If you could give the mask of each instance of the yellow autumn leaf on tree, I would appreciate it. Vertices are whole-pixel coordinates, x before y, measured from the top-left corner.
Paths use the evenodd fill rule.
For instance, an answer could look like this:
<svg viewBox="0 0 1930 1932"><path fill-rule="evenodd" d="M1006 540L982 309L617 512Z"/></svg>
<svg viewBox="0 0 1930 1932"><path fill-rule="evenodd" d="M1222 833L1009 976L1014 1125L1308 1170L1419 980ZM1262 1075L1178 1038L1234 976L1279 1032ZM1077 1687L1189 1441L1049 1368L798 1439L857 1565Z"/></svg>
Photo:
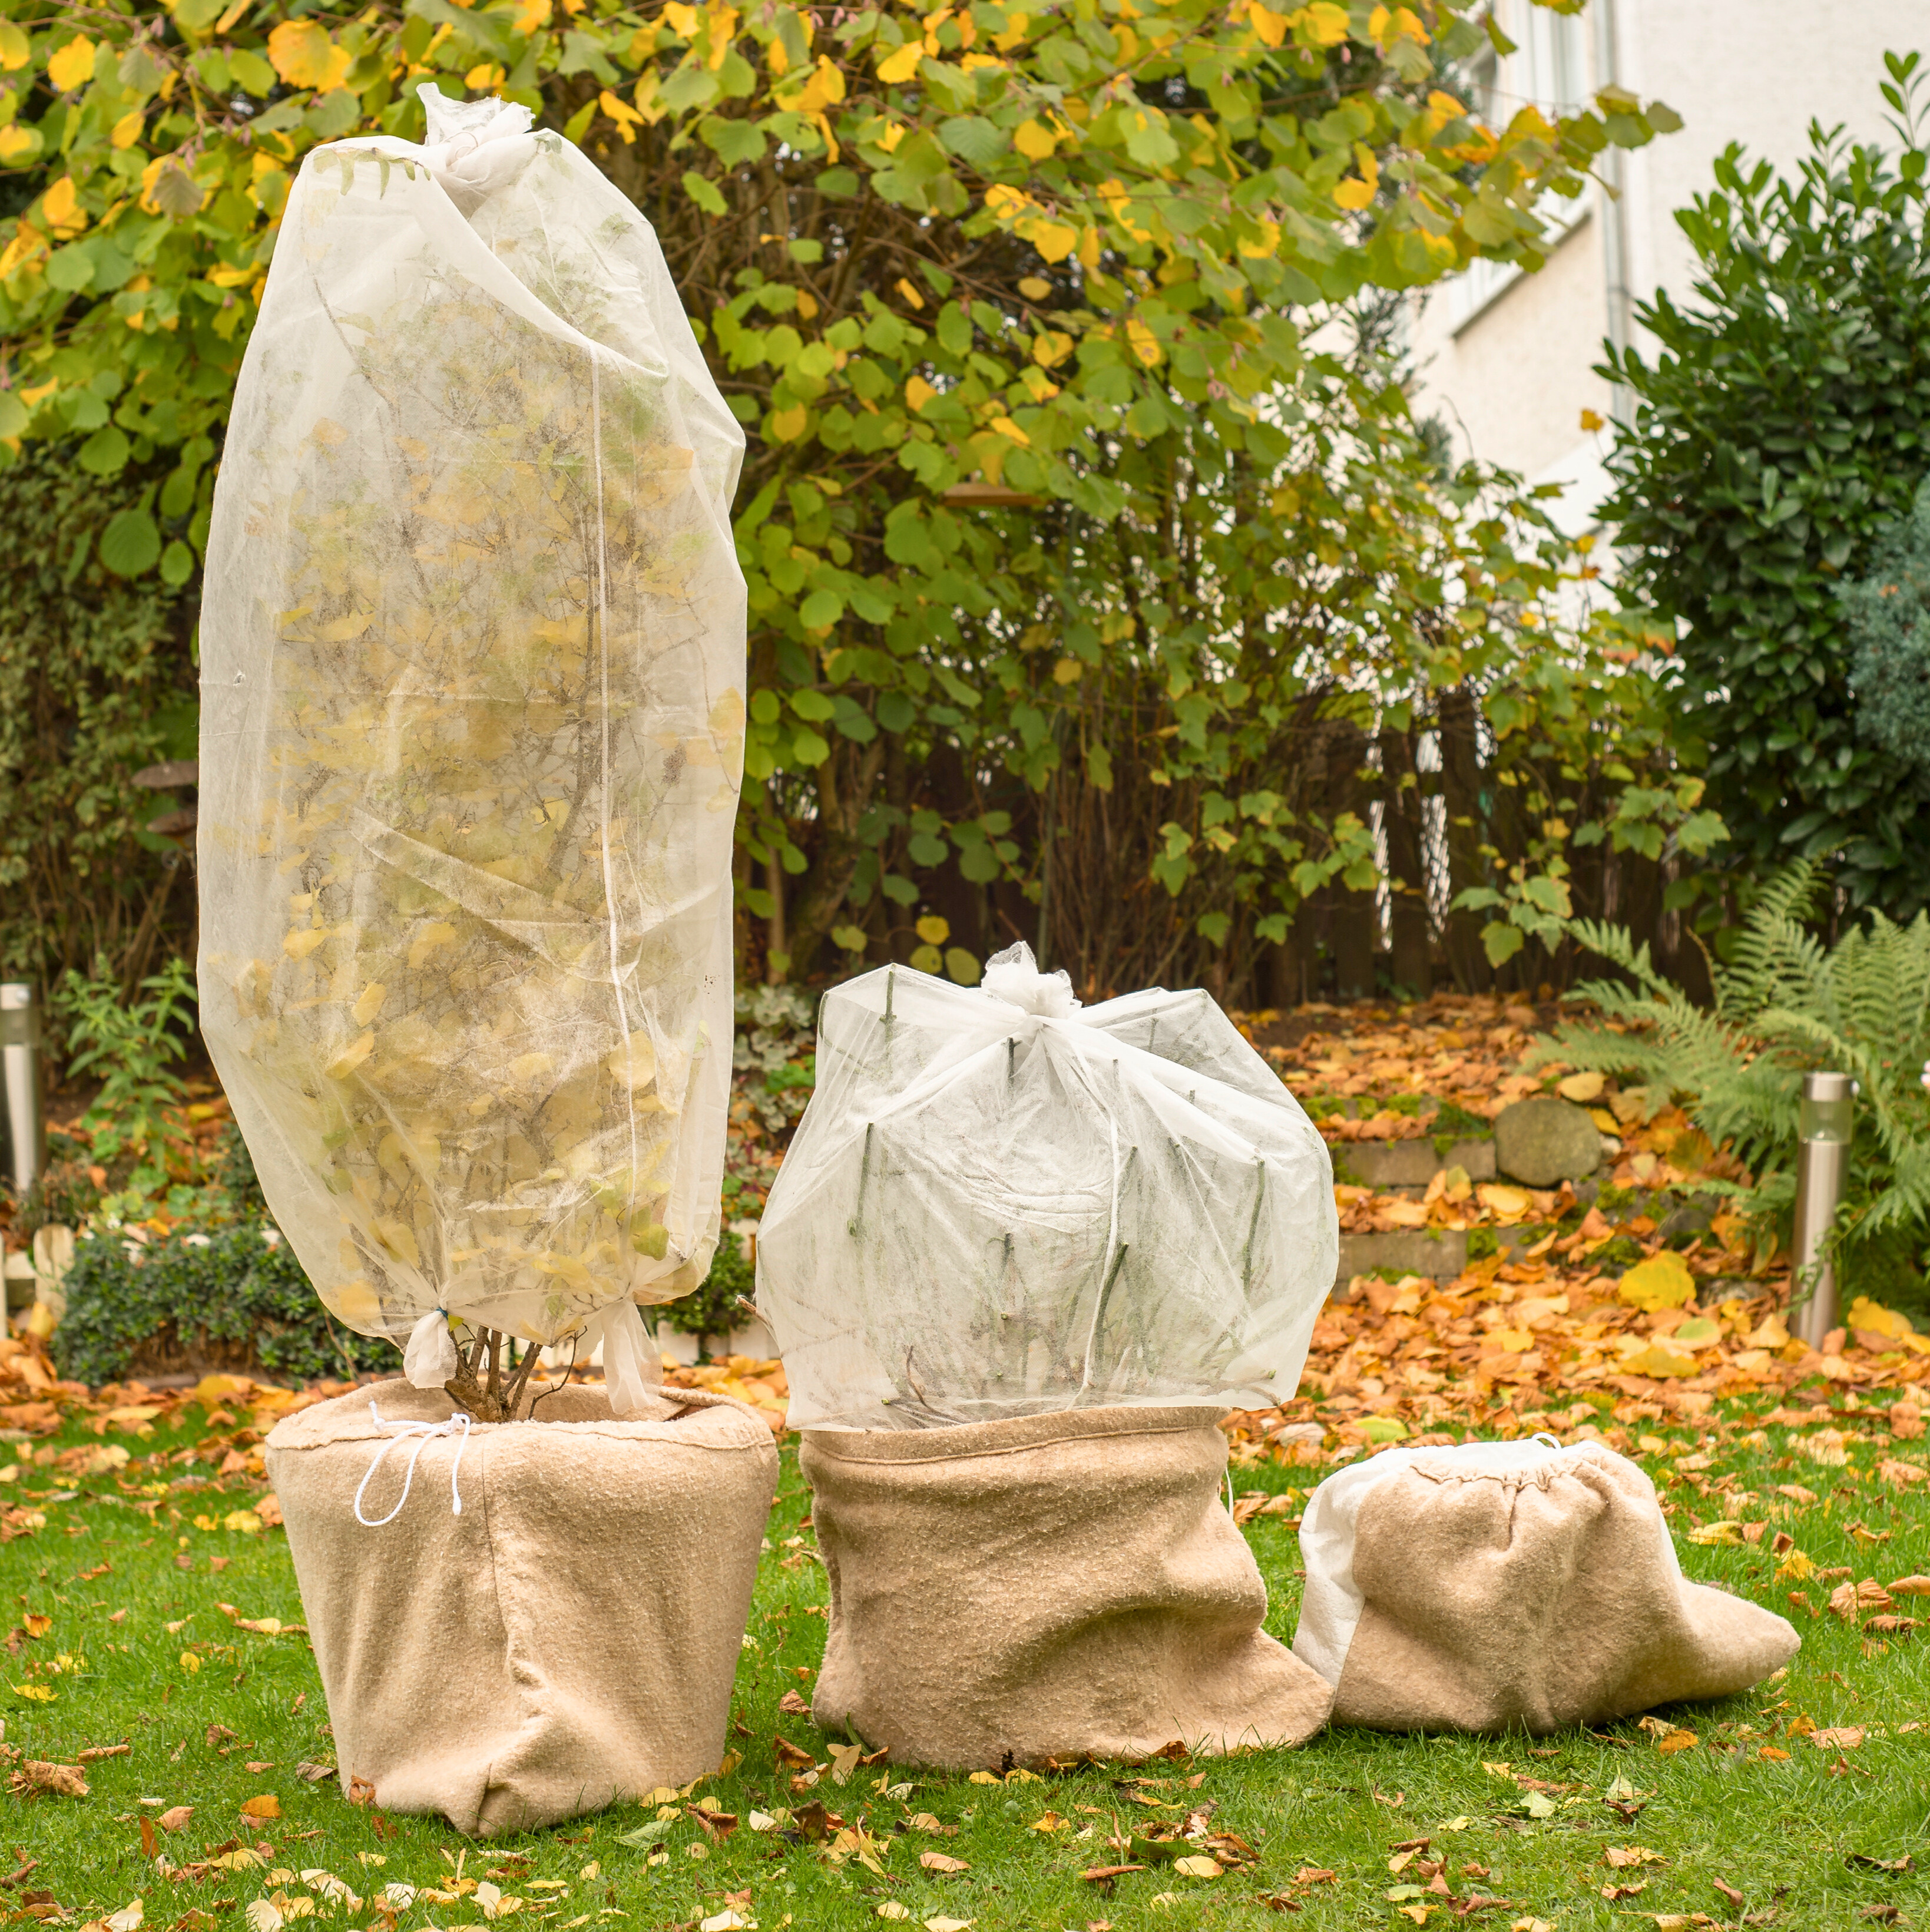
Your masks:
<svg viewBox="0 0 1930 1932"><path fill-rule="evenodd" d="M906 387L907 402L914 412L922 412L927 403L939 392L920 376L915 374L908 380Z"/></svg>
<svg viewBox="0 0 1930 1932"><path fill-rule="evenodd" d="M95 43L83 35L68 42L50 56L46 71L52 84L62 92L75 91L92 78L95 56Z"/></svg>
<svg viewBox="0 0 1930 1932"><path fill-rule="evenodd" d="M808 411L803 405L797 404L772 411L768 419L769 432L775 440L783 443L794 441L803 434L808 422Z"/></svg>
<svg viewBox="0 0 1930 1932"><path fill-rule="evenodd" d="M1020 153L1029 159L1037 160L1049 158L1054 152L1057 142L1052 131L1036 119L1027 118L1014 131L1013 143Z"/></svg>
<svg viewBox="0 0 1930 1932"><path fill-rule="evenodd" d="M1041 220L1028 222L1021 226L1019 231L1047 263L1056 263L1068 256L1078 242L1078 232L1068 224Z"/></svg>
<svg viewBox="0 0 1930 1932"><path fill-rule="evenodd" d="M988 426L994 432L1005 437L1020 446L1027 448L1030 446L1029 438L1020 428L1009 417L1000 416L993 418Z"/></svg>
<svg viewBox="0 0 1930 1932"><path fill-rule="evenodd" d="M916 922L915 930L919 938L928 945L941 946L949 936L951 929L948 921L943 916L928 915Z"/></svg>
<svg viewBox="0 0 1930 1932"><path fill-rule="evenodd" d="M526 36L533 34L549 22L552 12L552 0L520 0L513 23L516 32Z"/></svg>
<svg viewBox="0 0 1930 1932"><path fill-rule="evenodd" d="M1128 320L1125 328L1128 344L1140 362L1148 368L1157 365L1163 359L1163 348L1152 329L1141 320L1135 318Z"/></svg>
<svg viewBox="0 0 1930 1932"><path fill-rule="evenodd" d="M71 176L64 176L49 188L43 199L40 210L42 218L57 235L76 234L85 228L88 218L85 211L79 207L75 184Z"/></svg>
<svg viewBox="0 0 1930 1932"><path fill-rule="evenodd" d="M116 121L109 134L110 145L117 150L127 148L140 139L144 124L142 110L136 107Z"/></svg>
<svg viewBox="0 0 1930 1932"><path fill-rule="evenodd" d="M271 32L267 45L268 55L277 74L290 86L325 91L339 86L352 62L347 50L335 46L321 25L311 21L283 21Z"/></svg>
<svg viewBox="0 0 1930 1932"><path fill-rule="evenodd" d="M16 125L10 125L0 130L0 162L10 162L22 154L32 152L37 145L36 134ZM7 272L0 268L0 275Z"/></svg>
<svg viewBox="0 0 1930 1932"><path fill-rule="evenodd" d="M1289 23L1288 16L1273 12L1254 0L1247 10L1247 17L1263 44L1270 48L1278 48L1284 43Z"/></svg>
<svg viewBox="0 0 1930 1932"><path fill-rule="evenodd" d="M1300 8L1288 16L1288 22L1308 44L1320 49L1343 44L1350 36L1350 19L1346 8L1332 0L1312 0L1312 3Z"/></svg>
<svg viewBox="0 0 1930 1932"><path fill-rule="evenodd" d="M877 70L878 78L889 85L899 85L909 82L917 72L925 51L922 40L911 40L893 52L880 63Z"/></svg>
<svg viewBox="0 0 1930 1932"><path fill-rule="evenodd" d="M1379 168L1377 157L1362 143L1356 142L1354 148L1359 176L1343 179L1334 189L1334 200L1342 208L1357 210L1365 208L1372 200L1378 186Z"/></svg>
<svg viewBox="0 0 1930 1932"><path fill-rule="evenodd" d="M19 28L11 21L0 21L0 68L12 72L27 64L31 57L31 44Z"/></svg>

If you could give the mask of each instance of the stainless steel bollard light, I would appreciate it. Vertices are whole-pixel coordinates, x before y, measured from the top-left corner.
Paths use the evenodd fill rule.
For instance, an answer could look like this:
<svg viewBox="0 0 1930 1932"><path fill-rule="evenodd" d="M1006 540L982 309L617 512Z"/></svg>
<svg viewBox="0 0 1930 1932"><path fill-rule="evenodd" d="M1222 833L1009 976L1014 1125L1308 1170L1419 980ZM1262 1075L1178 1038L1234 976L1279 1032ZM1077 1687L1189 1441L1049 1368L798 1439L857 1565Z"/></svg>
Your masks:
<svg viewBox="0 0 1930 1932"><path fill-rule="evenodd" d="M1794 1262L1790 1327L1793 1336L1818 1349L1838 1321L1838 1295L1833 1267L1819 1259L1842 1198L1852 1138L1856 1083L1848 1075L1825 1072L1805 1074L1800 1117L1797 1182L1792 1244ZM1814 1276L1814 1290L1803 1300L1805 1283Z"/></svg>
<svg viewBox="0 0 1930 1932"><path fill-rule="evenodd" d="M39 1007L31 984L0 983L0 1121L5 1130L6 1174L17 1199L38 1179L45 1162L45 1134L42 1104Z"/></svg>

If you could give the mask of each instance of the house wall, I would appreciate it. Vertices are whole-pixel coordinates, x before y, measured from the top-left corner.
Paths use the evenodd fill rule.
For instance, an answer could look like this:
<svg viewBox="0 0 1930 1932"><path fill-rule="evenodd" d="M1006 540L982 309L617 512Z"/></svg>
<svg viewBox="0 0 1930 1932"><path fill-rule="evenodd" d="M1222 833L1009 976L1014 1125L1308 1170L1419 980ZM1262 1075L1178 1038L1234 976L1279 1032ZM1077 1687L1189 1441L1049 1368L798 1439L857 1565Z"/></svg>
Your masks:
<svg viewBox="0 0 1930 1932"><path fill-rule="evenodd" d="M1811 120L1844 127L1849 137L1896 147L1880 93L1884 51L1922 49L1930 66L1930 10L1918 0L1760 0L1742 11L1713 0L1593 0L1572 28L1591 88L1599 84L1596 16L1612 6L1618 80L1644 100L1663 100L1683 118L1684 128L1621 158L1624 188L1619 211L1630 292L1638 301L1665 286L1677 301L1692 300L1693 254L1674 212L1713 188L1713 161L1731 141L1787 170L1806 151ZM1410 320L1417 416L1439 415L1452 430L1458 452L1565 488L1561 520L1587 528L1605 482L1600 464L1609 439L1582 428L1582 411L1609 415L1610 386L1591 373L1609 328L1605 235L1617 212L1591 189L1590 208L1535 274L1520 276L1470 315L1470 290L1451 285L1423 292ZM1491 112L1504 120L1552 70L1540 42L1533 66L1526 52L1500 64ZM1503 28L1518 42L1547 27L1526 0L1497 0Z"/></svg>

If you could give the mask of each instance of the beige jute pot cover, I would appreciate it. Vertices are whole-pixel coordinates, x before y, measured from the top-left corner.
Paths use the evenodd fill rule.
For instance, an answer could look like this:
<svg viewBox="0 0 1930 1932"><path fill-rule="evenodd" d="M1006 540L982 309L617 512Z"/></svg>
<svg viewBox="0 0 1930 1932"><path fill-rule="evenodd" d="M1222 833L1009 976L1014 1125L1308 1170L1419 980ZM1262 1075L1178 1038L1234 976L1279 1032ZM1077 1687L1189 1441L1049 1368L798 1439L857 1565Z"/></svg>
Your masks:
<svg viewBox="0 0 1930 1932"><path fill-rule="evenodd" d="M384 1810L445 1815L457 1829L477 1836L541 1826L716 1770L724 1751L730 1696L778 1461L769 1428L745 1404L691 1390L652 1391L652 1418L616 1421L600 1389L569 1386L540 1401L537 1423L451 1424L450 1398L396 1380L286 1417L267 1438L266 1465L284 1516L308 1628L327 1696L343 1790L364 1779Z"/></svg>
<svg viewBox="0 0 1930 1932"><path fill-rule="evenodd" d="M1295 1652L1335 1687L1334 1720L1392 1730L1453 1729L1485 1733L1518 1727L1539 1735L1575 1722L1602 1722L1671 1702L1726 1696L1758 1682L1795 1654L1800 1641L1789 1622L1752 1603L1685 1579L1652 1484L1638 1466L1601 1444L1521 1442L1388 1451L1327 1479L1308 1502L1300 1534L1307 1579Z"/></svg>
<svg viewBox="0 0 1930 1932"><path fill-rule="evenodd" d="M813 1520L832 1590L829 1635L812 1714L828 1730L850 1726L897 1762L958 1768L1072 1757L1143 1757L1176 1740L1197 1751L1300 1743L1321 1726L1332 1698L1328 1685L1261 1628L1268 1598L1252 1555L1221 1499L1227 1450L1215 1408L1114 1406L922 1431L805 1432L801 1463L814 1490Z"/></svg>

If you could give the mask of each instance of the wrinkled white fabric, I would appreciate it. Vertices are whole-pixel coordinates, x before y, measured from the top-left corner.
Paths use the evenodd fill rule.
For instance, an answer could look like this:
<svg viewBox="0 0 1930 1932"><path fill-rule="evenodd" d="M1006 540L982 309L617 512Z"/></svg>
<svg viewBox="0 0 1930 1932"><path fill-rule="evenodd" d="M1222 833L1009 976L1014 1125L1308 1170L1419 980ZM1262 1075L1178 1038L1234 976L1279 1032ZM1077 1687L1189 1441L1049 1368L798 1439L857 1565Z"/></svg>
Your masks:
<svg viewBox="0 0 1930 1932"><path fill-rule="evenodd" d="M1313 1322L1335 1276L1338 1236L1327 1148L1290 1093L1206 993L1152 991L1080 1009L1064 975L1040 975L1023 947L994 962L988 989L963 988L899 965L865 975L827 993L820 1010L816 1086L759 1226L757 1304L785 1358L793 1427L925 1428L1105 1405L1271 1404L1296 1388Z"/></svg>
<svg viewBox="0 0 1930 1932"><path fill-rule="evenodd" d="M427 1390L440 1389L457 1373L459 1357L445 1313L438 1309L423 1316L411 1330L404 1352L404 1375L412 1387Z"/></svg>
<svg viewBox="0 0 1930 1932"><path fill-rule="evenodd" d="M661 1365L634 1303L625 1300L609 1305L598 1317L606 1393L612 1412L620 1420L636 1420L654 1412L654 1389L661 1384Z"/></svg>
<svg viewBox="0 0 1930 1932"><path fill-rule="evenodd" d="M215 500L202 614L201 1008L203 1029L277 1219L330 1308L353 1329L401 1342L433 1311L545 1345L581 1331L610 1303L672 1300L702 1280L716 1240L732 1037L730 854L745 727L745 592L728 520L744 437L708 374L648 222L574 148L510 104L428 101L430 145L361 138L312 150L292 189L235 398Z"/></svg>
<svg viewBox="0 0 1930 1932"><path fill-rule="evenodd" d="M1413 1449L1389 1448L1337 1472L1317 1486L1303 1511L1299 1537L1305 1574L1301 1611L1293 1647L1297 1656L1337 1687L1365 1606L1365 1597L1354 1579L1353 1562L1359 1511L1372 1489L1417 1462L1458 1463L1476 1471L1497 1474L1586 1459L1614 1460L1614 1451L1591 1439L1563 1448L1548 1436ZM1664 1532L1668 1562L1680 1575L1679 1562L1672 1541Z"/></svg>

